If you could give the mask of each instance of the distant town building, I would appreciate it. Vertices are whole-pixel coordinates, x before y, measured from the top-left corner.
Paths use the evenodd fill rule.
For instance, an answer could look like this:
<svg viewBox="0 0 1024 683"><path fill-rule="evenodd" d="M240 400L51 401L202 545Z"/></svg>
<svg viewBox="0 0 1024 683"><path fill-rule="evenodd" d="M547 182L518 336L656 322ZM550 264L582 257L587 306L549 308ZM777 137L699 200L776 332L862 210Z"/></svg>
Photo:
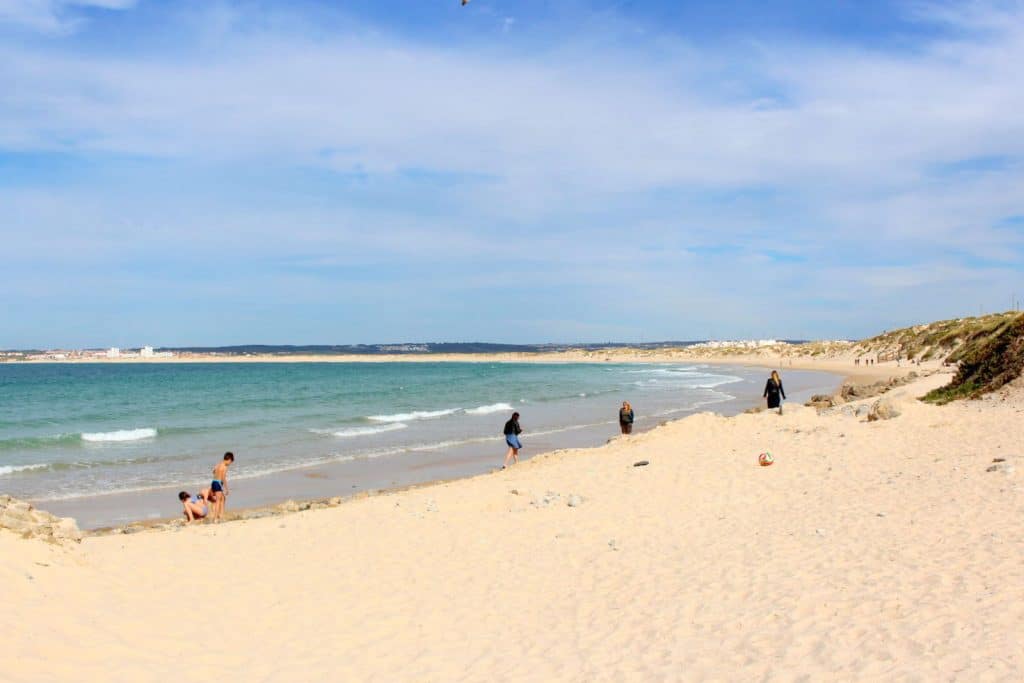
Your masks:
<svg viewBox="0 0 1024 683"><path fill-rule="evenodd" d="M778 344L783 343L773 339L763 339L759 340L740 340L710 341L694 344L691 348L709 348L713 349L728 348L754 349L778 345Z"/></svg>
<svg viewBox="0 0 1024 683"><path fill-rule="evenodd" d="M377 349L382 352L416 353L422 353L429 352L429 348L427 345L419 344L394 344L390 345L377 345Z"/></svg>
<svg viewBox="0 0 1024 683"><path fill-rule="evenodd" d="M153 347L149 346L143 346L140 350L139 356L143 358L150 358L154 357L154 352Z"/></svg>
<svg viewBox="0 0 1024 683"><path fill-rule="evenodd" d="M112 347L108 349L106 354L107 358L119 358L121 354L120 353L120 349L117 347Z"/></svg>

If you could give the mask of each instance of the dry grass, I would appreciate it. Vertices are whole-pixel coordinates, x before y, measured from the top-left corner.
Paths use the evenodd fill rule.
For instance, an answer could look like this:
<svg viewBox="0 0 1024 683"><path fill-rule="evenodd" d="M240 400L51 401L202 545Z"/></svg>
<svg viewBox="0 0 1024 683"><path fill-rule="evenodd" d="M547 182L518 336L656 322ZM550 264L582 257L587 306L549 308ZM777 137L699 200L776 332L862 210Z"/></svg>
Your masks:
<svg viewBox="0 0 1024 683"><path fill-rule="evenodd" d="M947 360L951 362L958 362L979 345L992 338L1020 315L1016 311L976 317L962 318L936 322L890 331L857 343L853 348L858 353L926 360Z"/></svg>

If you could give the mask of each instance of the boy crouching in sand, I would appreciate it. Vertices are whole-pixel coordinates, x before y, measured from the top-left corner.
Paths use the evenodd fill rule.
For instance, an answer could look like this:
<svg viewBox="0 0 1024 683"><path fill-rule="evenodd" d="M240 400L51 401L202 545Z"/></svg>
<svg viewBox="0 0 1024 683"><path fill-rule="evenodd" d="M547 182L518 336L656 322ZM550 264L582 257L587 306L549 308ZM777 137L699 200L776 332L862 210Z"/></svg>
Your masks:
<svg viewBox="0 0 1024 683"><path fill-rule="evenodd" d="M203 489L197 495L193 496L186 491L182 491L177 495L182 504L185 517L188 522L201 521L206 518L209 512L209 503L210 489Z"/></svg>

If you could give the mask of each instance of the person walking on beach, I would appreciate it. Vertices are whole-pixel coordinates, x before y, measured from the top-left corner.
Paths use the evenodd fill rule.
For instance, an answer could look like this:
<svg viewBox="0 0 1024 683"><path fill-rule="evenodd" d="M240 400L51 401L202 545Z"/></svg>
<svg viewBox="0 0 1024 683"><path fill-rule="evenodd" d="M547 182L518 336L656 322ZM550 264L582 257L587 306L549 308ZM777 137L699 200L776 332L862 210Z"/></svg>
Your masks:
<svg viewBox="0 0 1024 683"><path fill-rule="evenodd" d="M229 492L227 478L229 465L233 464L235 458L232 452L226 452L223 457L222 461L213 468L213 477L210 488L211 494L211 502L213 503L212 516L213 521L218 522L222 519L226 501Z"/></svg>
<svg viewBox="0 0 1024 683"><path fill-rule="evenodd" d="M782 414L782 408L781 401L786 398L780 376L777 371L772 371L771 375L766 384L763 395L767 400L767 405L768 409L773 409L777 408L780 415Z"/></svg>
<svg viewBox="0 0 1024 683"><path fill-rule="evenodd" d="M508 449L502 469L506 468L510 462L518 463L518 452L522 447L518 436L522 431L519 422L519 412L514 412L509 420L505 423L504 430L504 435Z"/></svg>
<svg viewBox="0 0 1024 683"><path fill-rule="evenodd" d="M619 412L619 423L622 434L631 434L634 420L634 413L629 402L628 401L624 401Z"/></svg>

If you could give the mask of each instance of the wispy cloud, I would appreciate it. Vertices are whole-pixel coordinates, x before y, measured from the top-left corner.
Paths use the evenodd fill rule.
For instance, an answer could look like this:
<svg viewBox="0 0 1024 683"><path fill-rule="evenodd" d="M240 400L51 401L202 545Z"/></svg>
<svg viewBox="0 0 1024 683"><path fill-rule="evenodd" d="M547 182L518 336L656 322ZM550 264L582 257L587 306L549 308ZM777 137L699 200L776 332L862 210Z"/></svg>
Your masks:
<svg viewBox="0 0 1024 683"><path fill-rule="evenodd" d="M564 310L587 311L564 329L620 331L623 319L675 338L786 321L795 326L819 309L803 287L814 287L829 304L864 305L830 321L776 334L855 334L897 319L973 306L984 290L1009 287L1022 259L1021 228L1005 219L1024 213L1024 94L1017 65L1024 62L1024 5L922 5L916 18L948 29L900 50L768 37L716 45L690 43L665 30L638 44L635 22L609 20L558 45L533 43L517 29L499 44L438 45L346 19L327 29L297 10L251 17L225 3L167 18L175 39L157 50L61 49L44 42L0 45L0 151L88 158L107 171L104 181L91 172L79 183L0 189L0 201L13 208L19 233L7 237L25 263L55 260L54 241L85 262L122 264L142 248L193 262L221 250L243 253L262 268L245 286L270 277L340 287L354 262L409 265L428 258L438 267L417 271L421 290L486 305L466 292L509 281L549 298L547 320ZM10 3L23 26L74 20L70 3ZM595 308L623 283L650 302L641 323L634 307ZM412 284L398 274L395 285L374 291L384 307ZM208 179L220 191L207 193L189 174ZM765 317L761 309L787 309Z"/></svg>
<svg viewBox="0 0 1024 683"><path fill-rule="evenodd" d="M67 33L79 26L82 20L79 11L85 9L122 10L135 6L135 0L0 0L0 25L6 24L47 34L58 34Z"/></svg>

